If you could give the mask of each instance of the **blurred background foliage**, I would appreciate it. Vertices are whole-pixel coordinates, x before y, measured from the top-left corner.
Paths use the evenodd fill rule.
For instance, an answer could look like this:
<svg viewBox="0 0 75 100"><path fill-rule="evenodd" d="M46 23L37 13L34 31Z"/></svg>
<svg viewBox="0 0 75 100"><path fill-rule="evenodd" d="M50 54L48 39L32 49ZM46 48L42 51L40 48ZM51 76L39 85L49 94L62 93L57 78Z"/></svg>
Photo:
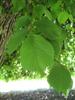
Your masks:
<svg viewBox="0 0 75 100"><path fill-rule="evenodd" d="M61 61L64 65L68 66L67 67L70 71L72 75L75 75L75 38L74 34L70 34L72 35L67 39L66 39L65 43L65 47L64 51L60 54Z"/></svg>

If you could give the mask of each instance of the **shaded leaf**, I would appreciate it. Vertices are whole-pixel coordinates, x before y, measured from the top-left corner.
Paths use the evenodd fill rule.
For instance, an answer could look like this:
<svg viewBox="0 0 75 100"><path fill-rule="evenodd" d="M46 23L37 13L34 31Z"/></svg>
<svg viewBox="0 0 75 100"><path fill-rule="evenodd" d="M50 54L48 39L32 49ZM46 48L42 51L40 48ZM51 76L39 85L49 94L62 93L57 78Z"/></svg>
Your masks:
<svg viewBox="0 0 75 100"><path fill-rule="evenodd" d="M56 54L59 53L60 48L61 49L63 41L64 40L66 36L66 32L63 32L61 28L52 22L53 21L47 20L49 19L45 17L43 18L37 22L36 27L39 32L41 32L41 33L44 37L45 38L51 42L52 43ZM57 48L56 49L56 47L57 47Z"/></svg>
<svg viewBox="0 0 75 100"><path fill-rule="evenodd" d="M65 3L65 7L69 12L70 13L74 16L73 17L75 16L75 10L74 12L75 4L75 0L68 0L70 1L66 0L63 2Z"/></svg>
<svg viewBox="0 0 75 100"><path fill-rule="evenodd" d="M0 5L0 15L2 11L2 7Z"/></svg>
<svg viewBox="0 0 75 100"><path fill-rule="evenodd" d="M36 18L41 18L41 17L44 13L44 6L40 4L41 5L36 5L33 10L33 16Z"/></svg>
<svg viewBox="0 0 75 100"><path fill-rule="evenodd" d="M18 49L17 48L25 38L25 37L28 33L28 29L27 31L28 27L29 23L30 23L30 19L26 16L21 16L23 17L18 18L16 21L15 25L13 29L14 33L13 33L8 41L8 43L6 45L6 50L10 55L14 50Z"/></svg>
<svg viewBox="0 0 75 100"><path fill-rule="evenodd" d="M71 89L72 87L72 81L70 73L65 66L62 65L56 62L53 68L51 69L48 77L48 81L53 88L60 92L62 92L66 93L68 89Z"/></svg>
<svg viewBox="0 0 75 100"><path fill-rule="evenodd" d="M11 0L13 5L12 10L13 12L17 12L24 8L25 4L25 0Z"/></svg>

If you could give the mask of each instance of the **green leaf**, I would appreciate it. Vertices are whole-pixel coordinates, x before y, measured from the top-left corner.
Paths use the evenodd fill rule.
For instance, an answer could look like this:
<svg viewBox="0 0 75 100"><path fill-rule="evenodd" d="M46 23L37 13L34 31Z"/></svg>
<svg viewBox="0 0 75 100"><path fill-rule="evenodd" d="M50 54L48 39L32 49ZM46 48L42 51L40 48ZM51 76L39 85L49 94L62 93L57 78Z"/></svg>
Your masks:
<svg viewBox="0 0 75 100"><path fill-rule="evenodd" d="M20 31L21 33L25 31L26 27L27 29L31 21L31 18L30 17L26 15L27 16L22 16L18 18L17 19L15 25L16 26L12 29L14 29L14 31Z"/></svg>
<svg viewBox="0 0 75 100"><path fill-rule="evenodd" d="M24 8L25 6L25 0L12 0L12 4L13 4L12 10L13 12L17 12Z"/></svg>
<svg viewBox="0 0 75 100"><path fill-rule="evenodd" d="M53 20L51 13L48 11L48 9L44 7L45 16L51 21Z"/></svg>
<svg viewBox="0 0 75 100"><path fill-rule="evenodd" d="M74 0L70 6L70 10L71 14L75 17L75 9L74 11L75 7L75 2Z"/></svg>
<svg viewBox="0 0 75 100"><path fill-rule="evenodd" d="M65 66L62 65L56 62L53 68L51 69L48 77L48 81L53 88L60 92L62 92L66 93L68 89L71 89L72 87L72 81L70 73Z"/></svg>
<svg viewBox="0 0 75 100"><path fill-rule="evenodd" d="M65 9L66 7L67 11L73 15L74 18L75 16L75 9L74 11L75 5L75 0L68 0L70 1L66 0L64 1L65 5Z"/></svg>
<svg viewBox="0 0 75 100"><path fill-rule="evenodd" d="M58 17L59 14L62 10L62 6L61 8L62 2L58 0L57 2L52 5L51 4L51 8L52 14L54 18Z"/></svg>
<svg viewBox="0 0 75 100"><path fill-rule="evenodd" d="M0 5L0 15L2 11L2 7Z"/></svg>
<svg viewBox="0 0 75 100"><path fill-rule="evenodd" d="M6 46L6 52L10 54L18 48L18 45L19 47L21 43L25 37L25 34L24 33L16 32L10 37L10 38L7 43Z"/></svg>
<svg viewBox="0 0 75 100"><path fill-rule="evenodd" d="M24 68L28 70L37 71L41 72L42 73L45 69L45 68L49 66L51 68L53 64L54 58L54 50L51 44L42 37L43 36L37 35L34 35L30 36L26 39L25 40L22 46L20 51L21 55L21 63Z"/></svg>
<svg viewBox="0 0 75 100"><path fill-rule="evenodd" d="M48 0L48 2L51 6L52 5L58 1L56 0Z"/></svg>
<svg viewBox="0 0 75 100"><path fill-rule="evenodd" d="M64 11L60 13L58 17L58 21L60 24L64 24L67 20L68 18L69 20L70 14L69 16L68 12Z"/></svg>
<svg viewBox="0 0 75 100"><path fill-rule="evenodd" d="M44 37L45 38L51 42L54 48L55 52L55 54L58 54L60 50L60 49L62 46L63 40L64 40L66 36L66 32L63 32L61 28L55 24L47 18L43 17L45 18L43 18L36 23L36 27L38 32L42 32L41 33Z"/></svg>
<svg viewBox="0 0 75 100"><path fill-rule="evenodd" d="M44 6L40 4L41 5L36 5L33 10L33 16L36 18L40 18L44 13Z"/></svg>
<svg viewBox="0 0 75 100"><path fill-rule="evenodd" d="M46 36L47 37L51 40L57 40L62 41L62 31L60 27L59 27L47 18L45 17L44 17L36 23L36 27L38 31L42 33L42 35Z"/></svg>
<svg viewBox="0 0 75 100"><path fill-rule="evenodd" d="M53 40L55 41L50 41L55 51L55 56L59 56L61 51L62 44L61 43L60 44L58 40Z"/></svg>
<svg viewBox="0 0 75 100"><path fill-rule="evenodd" d="M29 17L25 16L21 16L19 19L18 17L15 23L15 25L13 29L14 33L13 33L8 41L8 43L6 45L6 51L10 54L15 50L16 50L19 45L20 47L20 45L25 38L25 37L28 33L28 29L27 31L28 27L28 26L30 22L30 21Z"/></svg>

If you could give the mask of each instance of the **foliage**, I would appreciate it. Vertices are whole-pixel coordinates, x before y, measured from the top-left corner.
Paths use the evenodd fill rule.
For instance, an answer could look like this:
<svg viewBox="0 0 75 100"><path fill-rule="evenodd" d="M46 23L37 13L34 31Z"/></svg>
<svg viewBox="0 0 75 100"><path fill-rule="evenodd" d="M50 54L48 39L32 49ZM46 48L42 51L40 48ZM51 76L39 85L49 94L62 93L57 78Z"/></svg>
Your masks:
<svg viewBox="0 0 75 100"><path fill-rule="evenodd" d="M42 75L46 74L45 73L46 68L48 68L49 71L48 76L47 78L50 85L60 92L64 92L65 94L72 86L71 71L67 66L69 65L69 61L67 65L65 59L66 57L66 60L69 55L68 53L69 53L67 44L69 40L71 37L71 35L73 40L74 40L75 26L74 28L75 18L74 6L75 1L73 0L66 1L62 0L19 0L21 1L15 0L1 0L0 3L0 12L1 16L4 16L5 12L8 15L12 14L10 15L18 14L18 16L17 16L12 29L11 28L12 33L9 39L5 39L8 41L5 44L5 49L3 53L3 62L1 66L0 64L1 68L3 68L4 68L3 73L5 74L4 70L8 70L7 72L10 73L14 74L15 71L14 71L18 64L21 64L21 66L25 71L27 70L30 72L29 73L33 71L40 73ZM0 36L2 39L2 34L4 34L1 30L4 32L3 24L1 24L0 27L0 31L1 31ZM20 73L18 69L17 72L16 76L18 75L19 77L18 73L22 75L21 72ZM15 63L13 68L13 62L16 62L17 60L18 62L15 66ZM72 47L70 49L74 47L75 46L68 45ZM12 68L9 72L9 69L11 68L12 66ZM14 77L16 75L11 75ZM2 72L2 69L0 71ZM8 20L7 23L9 20L8 18ZM17 53L18 51L18 55Z"/></svg>
<svg viewBox="0 0 75 100"><path fill-rule="evenodd" d="M26 79L38 79L43 77L42 75L41 77L39 73L37 73L29 71L23 69L21 65L15 65L11 66L5 65L1 67L0 70L0 80L3 80L9 82L7 81L13 80Z"/></svg>
<svg viewBox="0 0 75 100"><path fill-rule="evenodd" d="M66 39L65 44L65 49L60 56L61 57L61 61L65 66L66 64L66 67L70 70L71 74L71 75L75 75L75 39L73 35L73 34L69 37L71 38Z"/></svg>
<svg viewBox="0 0 75 100"><path fill-rule="evenodd" d="M69 86L70 89L72 86L72 82L70 77L70 73L68 71L65 67L66 66L63 66L57 62L56 62L53 68L52 68L48 77L50 78L48 78L48 82L52 83L51 84L51 86L55 86L53 87L60 92L61 92L61 91L65 93L65 92ZM66 82L66 86L65 84ZM58 76L59 76L59 77L58 78ZM58 80L58 81L57 82L57 80ZM65 81L64 82L64 80L65 80ZM67 80L68 80L68 81L67 82Z"/></svg>

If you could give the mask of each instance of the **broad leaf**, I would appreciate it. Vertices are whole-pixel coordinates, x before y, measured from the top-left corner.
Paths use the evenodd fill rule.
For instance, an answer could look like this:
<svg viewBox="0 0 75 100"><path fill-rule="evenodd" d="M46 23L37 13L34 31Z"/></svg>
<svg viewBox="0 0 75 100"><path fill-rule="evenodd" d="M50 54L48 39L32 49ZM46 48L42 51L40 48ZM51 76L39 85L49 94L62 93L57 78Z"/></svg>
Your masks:
<svg viewBox="0 0 75 100"><path fill-rule="evenodd" d="M55 56L59 56L61 51L62 44L61 43L60 44L58 40L53 40L55 41L50 41L55 51Z"/></svg>
<svg viewBox="0 0 75 100"><path fill-rule="evenodd" d="M48 20L48 18L43 18L37 22L36 26L37 30L42 33L41 33L44 36L44 38L48 39L53 45L56 54L59 53L60 50L62 46L63 41L65 39L66 36L66 33L62 31L62 29L52 22L52 21ZM56 47L57 46L57 48ZM57 49L57 50L56 50Z"/></svg>
<svg viewBox="0 0 75 100"><path fill-rule="evenodd" d="M28 28L29 25L31 21L31 18L30 17L26 15L27 16L22 16L18 18L17 19L15 25L14 29L13 27L14 31L20 31L21 33L24 32L24 29Z"/></svg>
<svg viewBox="0 0 75 100"><path fill-rule="evenodd" d="M21 60L22 66L26 69L36 71L38 71L42 73L45 69L46 67L50 67L51 68L53 64L54 58L54 51L52 45L41 36L39 35L33 35L31 36L30 36L26 39L25 40L22 46L20 51L21 55Z"/></svg>
<svg viewBox="0 0 75 100"><path fill-rule="evenodd" d="M16 32L10 37L10 38L7 43L6 46L6 52L8 52L10 54L17 49L18 45L19 47L21 43L25 37L25 34L24 33Z"/></svg>
<svg viewBox="0 0 75 100"><path fill-rule="evenodd" d="M50 70L50 73L48 77L48 81L53 88L60 92L62 92L66 93L68 89L71 89L72 87L72 81L70 73L65 66L62 65L58 63L55 63L54 67Z"/></svg>
<svg viewBox="0 0 75 100"><path fill-rule="evenodd" d="M51 4L51 9L53 17L56 18L57 18L59 14L62 10L61 4L62 6L62 1L60 1L58 0L57 2L52 5Z"/></svg>
<svg viewBox="0 0 75 100"><path fill-rule="evenodd" d="M36 18L41 18L43 15L44 13L46 17L47 16L49 20L52 20L52 16L50 12L49 12L47 8L42 5L38 5L34 7L33 12L33 16Z"/></svg>
<svg viewBox="0 0 75 100"><path fill-rule="evenodd" d="M33 16L36 18L40 18L44 13L44 6L42 5L36 5L33 10Z"/></svg>
<svg viewBox="0 0 75 100"><path fill-rule="evenodd" d="M70 14L67 13L69 12L64 11L60 13L58 17L58 21L60 24L64 24L69 18L71 21L73 20Z"/></svg>
<svg viewBox="0 0 75 100"><path fill-rule="evenodd" d="M70 1L66 0L64 1L66 10L70 11L68 12L70 13L74 16L72 17L75 17L75 9L74 11L75 5L75 0L68 0Z"/></svg>
<svg viewBox="0 0 75 100"><path fill-rule="evenodd" d="M13 5L12 10L13 12L17 12L24 8L25 4L25 0L11 0Z"/></svg>
<svg viewBox="0 0 75 100"><path fill-rule="evenodd" d="M61 42L63 39L62 29L51 21L49 20L47 19L49 18L43 17L42 19L37 22L36 26L38 31L42 33L42 34L51 40L57 40Z"/></svg>
<svg viewBox="0 0 75 100"><path fill-rule="evenodd" d="M28 32L27 28L28 29L29 22L30 24L30 20L27 16L23 16L19 18L16 20L16 21L15 25L13 29L14 33L13 33L8 41L8 43L6 45L6 50L9 54L12 53L16 48L17 50L17 48L21 43L24 39Z"/></svg>

